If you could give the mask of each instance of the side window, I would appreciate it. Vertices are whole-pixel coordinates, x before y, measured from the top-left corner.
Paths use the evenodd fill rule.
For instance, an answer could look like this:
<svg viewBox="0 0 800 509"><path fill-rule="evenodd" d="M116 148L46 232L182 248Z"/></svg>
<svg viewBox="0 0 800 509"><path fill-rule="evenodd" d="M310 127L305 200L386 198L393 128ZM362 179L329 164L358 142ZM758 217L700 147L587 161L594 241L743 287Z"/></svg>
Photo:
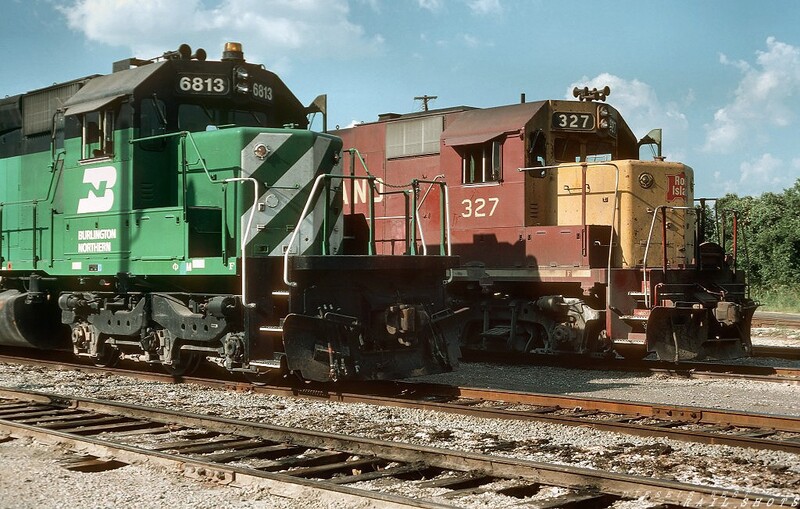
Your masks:
<svg viewBox="0 0 800 509"><path fill-rule="evenodd" d="M113 110L105 110L85 113L82 118L82 144L83 148L82 159L89 159L105 157L111 157L113 152L114 114Z"/></svg>
<svg viewBox="0 0 800 509"><path fill-rule="evenodd" d="M60 150L64 148L65 132L65 119L63 111L58 111L54 118L53 130L54 130L53 136L54 142L54 146L55 150Z"/></svg>
<svg viewBox="0 0 800 509"><path fill-rule="evenodd" d="M459 151L462 157L462 183L468 184L472 184L502 181L502 141L494 141L478 144L462 146Z"/></svg>

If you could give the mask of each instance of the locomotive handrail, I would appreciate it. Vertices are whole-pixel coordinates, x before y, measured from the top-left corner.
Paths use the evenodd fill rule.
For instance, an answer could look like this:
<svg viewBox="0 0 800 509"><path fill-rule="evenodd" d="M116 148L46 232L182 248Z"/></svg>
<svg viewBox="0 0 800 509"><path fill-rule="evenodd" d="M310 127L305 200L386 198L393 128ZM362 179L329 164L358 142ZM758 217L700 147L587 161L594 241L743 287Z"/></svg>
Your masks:
<svg viewBox="0 0 800 509"><path fill-rule="evenodd" d="M695 207L683 206L662 205L655 208L654 209L647 241L645 249L642 268L645 303L646 308L650 308L651 303L647 273L647 260L656 218L660 210L662 214L662 269L664 274L666 274L667 266L668 262L667 257L667 245L666 232L667 228L666 213L666 209L677 210L685 210L689 212L696 212Z"/></svg>
<svg viewBox="0 0 800 509"><path fill-rule="evenodd" d="M351 154L350 163L350 177L356 178L355 173L355 162L357 158L367 176L382 183L384 187L397 188L404 188L410 185L414 191L414 202L412 222L414 226L412 232L414 232L412 240L408 248L411 254L416 254L416 229L419 228L421 243L422 241L423 256L427 255L427 247L424 240L424 236L419 218L418 211L434 184L441 188L443 197L440 207L443 220L440 221L440 254L446 253L449 257L452 253L450 230L449 201L448 189L445 182L436 181L445 175L437 175L432 181L415 179L409 184L400 185L388 183L384 180L374 176L370 172L359 150L355 148L346 149ZM431 185L422 200L418 204L416 199L419 191L418 184L426 183ZM354 180L351 180L350 202L351 212L353 214L355 205L354 190ZM393 194L390 192L377 192L381 195Z"/></svg>
<svg viewBox="0 0 800 509"><path fill-rule="evenodd" d="M241 299L243 307L255 307L255 303L248 303L246 296L246 280L246 266L247 266L245 253L248 237L257 208L259 195L258 193L259 183L255 178L249 177L232 177L217 183L241 182L240 183L248 181L253 183L254 187L254 197L246 228L241 235L240 246L242 262L241 287Z"/></svg>
<svg viewBox="0 0 800 509"><path fill-rule="evenodd" d="M174 137L178 137L189 140L198 155L198 159L209 181L209 182L216 184L239 183L250 182L254 185L254 196L246 228L241 234L240 247L240 253L242 260L241 289L241 299L243 307L255 307L255 303L249 303L247 299L247 280L246 273L247 269L246 256L247 236L251 228L258 205L259 190L259 183L255 178L247 177L233 177L222 180L217 180L216 176L211 175L208 169L197 145L190 131L180 131L178 132L133 139L128 141L131 144L144 141ZM183 160L181 162L181 167L185 169L187 162L185 144L182 144L181 156ZM183 170L184 184L184 193L186 188L185 180L186 172ZM184 199L184 220L186 213L186 204ZM224 240L223 242L223 252L225 251Z"/></svg>
<svg viewBox="0 0 800 509"><path fill-rule="evenodd" d="M439 185L442 193L444 197L443 206L444 219L443 224L440 228L447 228L446 240L443 236L440 240L440 254L445 254L445 243L446 245L446 253L449 257L452 253L450 231L449 198L449 189L444 181L439 182L439 179L445 179L445 174L435 175L432 181L419 181L417 182L430 184L422 198L417 204L416 225L419 229L421 243L423 251L423 255L427 255L427 245L424 236L424 232L419 217L418 211L422 206L434 185ZM451 275L450 279L452 279L452 270Z"/></svg>
<svg viewBox="0 0 800 509"><path fill-rule="evenodd" d="M34 204L41 202L47 202L51 201L54 188L54 184L56 181L56 174L61 174L61 170L63 170L63 158L65 155L64 151L58 153L51 166L51 179L49 184L47 193L44 197L21 200L0 202L0 207L9 205ZM62 163L61 168L57 169L59 160Z"/></svg>
<svg viewBox="0 0 800 509"><path fill-rule="evenodd" d="M374 182L377 178L373 176L338 175L324 174L318 176L315 180L306 202L284 253L284 261L283 274L284 282L287 286L296 287L298 283L289 279L289 258L292 246L295 242L300 231L300 226L309 213L313 203L318 199L319 186L324 181L337 180L367 180L370 184L370 209L368 251L369 256L375 254L374 239L375 220L374 213ZM413 183L418 189L419 183L427 183L439 185L443 188L446 197L446 183L414 179ZM442 242L446 238L448 242L448 255L451 251L449 243L449 221L447 221L448 231L442 234ZM449 207L443 204L442 210L446 218L449 214ZM412 222L416 221L416 213L412 206ZM398 193L390 191L391 192L377 192L382 195ZM326 197L329 184L326 181ZM414 196L414 202L416 207L416 190ZM415 249L410 252L415 255ZM328 235L326 230L323 235ZM412 240L412 246L416 242Z"/></svg>
<svg viewBox="0 0 800 509"><path fill-rule="evenodd" d="M569 167L580 167L583 169L582 176L582 222L584 241L586 243L586 208L585 204L586 190L586 171L589 167L610 166L615 169L614 201L612 209L612 214L610 226L610 233L608 257L607 262L606 285L606 304L611 303L611 298L612 280L611 275L613 244L616 216L616 211L619 204L619 183L620 169L618 165L612 161L594 162L585 162L567 163L558 165L518 168L519 172L566 168Z"/></svg>
<svg viewBox="0 0 800 509"><path fill-rule="evenodd" d="M308 214L312 203L318 191L320 183L328 177L342 178L341 176L337 176L322 174L316 178L297 223L297 225L294 229L284 253L283 274L283 279L285 284L290 287L297 287L298 283L294 281L290 281L288 272L289 262L289 255L291 251L291 247L295 241L299 233L302 222ZM372 228L370 228L370 247L372 238ZM374 220L371 217L371 222Z"/></svg>
<svg viewBox="0 0 800 509"><path fill-rule="evenodd" d="M4 261L2 254L3 239L2 212L4 207L11 205L21 205L32 204L32 223L31 250L32 256L31 260L33 268L37 268L38 257L37 254L37 232L38 228L37 219L37 205L41 202L51 202L55 194L55 190L58 180L62 173L65 155L65 151L59 151L51 165L51 177L46 195L41 198L0 202L0 262ZM53 211L51 206L50 219L50 229L51 239L54 234ZM53 267L53 259L54 255L51 241L50 266ZM20 231L24 230L20 226ZM61 166L58 165L60 160Z"/></svg>
<svg viewBox="0 0 800 509"><path fill-rule="evenodd" d="M180 131L178 132L132 139L128 141L131 144L158 139L162 139L174 137L188 138L198 155L199 162L201 165L208 179L213 183L221 183L217 181L216 176L211 175L201 155L198 147L190 131ZM184 161L181 162L186 164L186 159L184 153Z"/></svg>
<svg viewBox="0 0 800 509"><path fill-rule="evenodd" d="M443 198L440 202L440 255L446 255L450 256L452 254L451 245L450 227L449 206L449 196L446 182L436 180L441 176L437 176L432 180L425 180L413 179L412 186L414 190L414 215L413 219L414 225L413 233L419 227L421 241L423 248L423 255L427 255L427 247L425 242L421 224L419 221L419 211L426 196L427 198L427 191L421 202L417 200L419 189L419 184L430 184L429 190L435 185L439 187ZM415 234L412 239L412 247L415 247Z"/></svg>

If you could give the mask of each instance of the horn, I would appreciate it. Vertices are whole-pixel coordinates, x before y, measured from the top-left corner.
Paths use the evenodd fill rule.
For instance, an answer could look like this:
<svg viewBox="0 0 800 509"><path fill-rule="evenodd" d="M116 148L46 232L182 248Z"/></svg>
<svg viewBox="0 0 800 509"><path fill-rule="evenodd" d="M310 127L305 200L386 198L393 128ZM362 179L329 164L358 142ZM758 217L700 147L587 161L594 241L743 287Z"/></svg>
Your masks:
<svg viewBox="0 0 800 509"><path fill-rule="evenodd" d="M193 55L191 55L190 59L195 59L202 62L206 60L207 56L206 52L203 48L198 48Z"/></svg>
<svg viewBox="0 0 800 509"><path fill-rule="evenodd" d="M178 49L177 51L180 56L181 59L190 59L191 53L191 47L187 44L181 44Z"/></svg>

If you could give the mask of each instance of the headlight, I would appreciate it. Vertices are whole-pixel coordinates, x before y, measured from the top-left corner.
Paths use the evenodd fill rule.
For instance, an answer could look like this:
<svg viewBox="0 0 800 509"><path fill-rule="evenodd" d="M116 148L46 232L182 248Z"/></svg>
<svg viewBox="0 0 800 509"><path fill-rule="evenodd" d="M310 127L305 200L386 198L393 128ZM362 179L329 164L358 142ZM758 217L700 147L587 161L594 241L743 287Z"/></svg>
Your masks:
<svg viewBox="0 0 800 509"><path fill-rule="evenodd" d="M652 174L648 173L642 173L639 177L639 183L642 188L648 189L654 185L655 179Z"/></svg>
<svg viewBox="0 0 800 509"><path fill-rule="evenodd" d="M267 157L271 151L271 149L265 145L261 143L255 145L253 150L254 154L258 159L263 160Z"/></svg>

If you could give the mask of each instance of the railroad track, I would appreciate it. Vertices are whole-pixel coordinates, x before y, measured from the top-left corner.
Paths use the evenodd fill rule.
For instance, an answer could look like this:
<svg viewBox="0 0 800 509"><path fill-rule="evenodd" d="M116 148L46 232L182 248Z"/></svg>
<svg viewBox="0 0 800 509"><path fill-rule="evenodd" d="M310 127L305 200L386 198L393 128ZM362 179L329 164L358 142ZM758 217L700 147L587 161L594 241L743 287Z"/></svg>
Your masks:
<svg viewBox="0 0 800 509"><path fill-rule="evenodd" d="M752 350L753 356L758 357L776 358L790 360L800 360L800 347L783 346L775 345L759 345L754 345Z"/></svg>
<svg viewBox="0 0 800 509"><path fill-rule="evenodd" d="M495 506L524 504L535 501L535 507L591 506L608 507L616 502L644 498L663 507L707 507L722 504L751 507L791 504L794 499L717 488L532 461L324 433L97 400L0 388L0 432L8 439L28 437L44 443L64 445L85 456L75 465L95 470L141 460L177 470L190 477L234 485L259 485L268 488L272 494L298 499L324 491L328 499L366 507L415 507L432 508L461 507L472 496L489 494L498 497Z"/></svg>
<svg viewBox="0 0 800 509"><path fill-rule="evenodd" d="M687 378L727 378L796 384L800 384L800 367L762 366L750 364L731 364L712 362L671 362L645 359L638 361L627 359L588 357L576 356L570 357L518 352L510 353L463 349L462 360L466 362L484 362L515 365L548 366L576 369L582 369L665 374ZM772 347L764 347L760 352L782 353L787 356L793 355L800 357L800 348Z"/></svg>
<svg viewBox="0 0 800 509"><path fill-rule="evenodd" d="M753 327L777 327L793 329L800 329L800 314L792 313L765 312L760 311L755 313L751 323Z"/></svg>
<svg viewBox="0 0 800 509"><path fill-rule="evenodd" d="M191 377L180 380L224 390L245 390L286 397L296 397L409 408L474 416L479 418L524 420L581 427L640 436L655 436L690 442L724 445L800 453L800 417L742 412L697 407L657 404L504 390L457 387L447 385L410 382L375 382L368 384L315 384L255 385L248 382ZM126 371L49 361L0 357L0 361L25 362L51 367L63 367L93 372L114 373L170 383L177 381L168 375L150 372Z"/></svg>

